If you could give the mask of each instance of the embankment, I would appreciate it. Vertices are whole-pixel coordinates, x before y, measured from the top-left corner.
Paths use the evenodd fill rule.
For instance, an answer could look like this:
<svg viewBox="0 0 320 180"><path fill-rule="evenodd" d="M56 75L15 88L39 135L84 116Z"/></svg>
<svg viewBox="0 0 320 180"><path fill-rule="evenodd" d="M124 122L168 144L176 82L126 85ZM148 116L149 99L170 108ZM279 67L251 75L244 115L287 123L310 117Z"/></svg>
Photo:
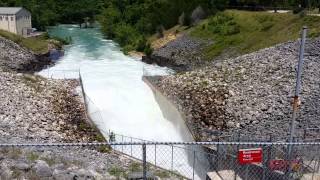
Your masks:
<svg viewBox="0 0 320 180"><path fill-rule="evenodd" d="M47 65L49 65L51 62L48 57L44 54L40 55L37 55L31 51L17 44L10 40L4 38L0 36L0 66L1 66L3 70L10 70L28 72L33 72L41 69Z"/></svg>
<svg viewBox="0 0 320 180"><path fill-rule="evenodd" d="M212 132L218 131L224 135L230 135L237 132L255 139L264 138L277 133L277 140L283 140L287 137L292 111L291 105L294 88L299 45L298 41L285 43L236 58L213 63L211 66L193 71L157 78L154 84L161 92L181 108L180 111L186 114L186 121L194 125L191 129L201 141L213 140L217 138ZM319 103L319 93L318 79L320 75L318 70L320 67L318 60L320 56L320 45L319 39L309 39L307 44L305 58L305 63L302 82L303 82L302 91L301 107L298 119L297 134L299 137L305 128L320 128L320 124L317 118L320 114L318 109ZM314 138L319 135L315 132L309 132L310 138Z"/></svg>

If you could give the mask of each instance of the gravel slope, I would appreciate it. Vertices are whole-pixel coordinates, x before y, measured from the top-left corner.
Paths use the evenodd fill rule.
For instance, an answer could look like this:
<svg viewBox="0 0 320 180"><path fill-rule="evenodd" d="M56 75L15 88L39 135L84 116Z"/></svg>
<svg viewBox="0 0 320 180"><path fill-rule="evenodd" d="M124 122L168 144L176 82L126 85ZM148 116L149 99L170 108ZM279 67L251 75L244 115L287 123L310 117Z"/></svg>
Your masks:
<svg viewBox="0 0 320 180"><path fill-rule="evenodd" d="M169 67L177 71L188 71L196 68L203 67L209 64L209 62L203 60L201 53L203 48L205 48L208 44L213 43L208 41L190 37L189 35L184 35L172 41L160 48L155 50L150 56L144 56L142 59L143 62L150 64L156 64L160 66L164 66Z"/></svg>
<svg viewBox="0 0 320 180"><path fill-rule="evenodd" d="M177 104L181 111L187 115L187 123L199 140L211 140L217 138L210 132L217 131L227 135L233 134L237 131L255 138L264 138L269 135L275 135L279 139L284 139L288 134L292 111L291 103L295 85L295 77L296 73L295 69L298 59L299 42L289 42L269 48L233 59L229 59L222 61L216 61L212 66L197 70L175 75L159 78L154 83L160 90ZM307 41L306 54L302 83L301 101L302 103L298 119L299 121L297 128L301 135L303 128L320 128L320 123L318 119L320 112L319 108L320 102L319 88L320 68L320 39L316 39ZM313 137L319 133L310 131L308 136Z"/></svg>

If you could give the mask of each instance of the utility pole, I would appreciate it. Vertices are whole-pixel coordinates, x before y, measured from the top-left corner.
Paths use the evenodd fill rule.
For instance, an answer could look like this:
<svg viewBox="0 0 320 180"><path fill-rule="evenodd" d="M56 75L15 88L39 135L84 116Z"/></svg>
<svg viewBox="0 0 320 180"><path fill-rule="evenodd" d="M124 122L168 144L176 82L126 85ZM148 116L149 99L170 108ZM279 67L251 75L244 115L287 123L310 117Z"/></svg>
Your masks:
<svg viewBox="0 0 320 180"><path fill-rule="evenodd" d="M308 27L304 26L302 32L301 42L300 45L299 58L296 83L295 91L295 95L293 101L293 114L291 123L290 132L289 142L292 143L295 135L295 127L298 109L299 109L299 97L301 86L301 79L303 67L304 55L305 45L307 32L307 28ZM293 145L289 143L288 148L288 156L287 158L289 162L289 169L287 173L289 177L291 170L292 150Z"/></svg>

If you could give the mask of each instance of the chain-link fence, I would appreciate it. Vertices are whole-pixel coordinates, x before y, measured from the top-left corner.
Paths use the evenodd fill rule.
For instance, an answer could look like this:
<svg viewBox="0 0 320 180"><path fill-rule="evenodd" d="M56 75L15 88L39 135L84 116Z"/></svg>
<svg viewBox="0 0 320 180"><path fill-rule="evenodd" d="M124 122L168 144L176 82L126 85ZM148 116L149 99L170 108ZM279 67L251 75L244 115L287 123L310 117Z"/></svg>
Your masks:
<svg viewBox="0 0 320 180"><path fill-rule="evenodd" d="M54 144L0 144L0 149L11 147L20 148L30 147L34 149L45 148L53 149L63 148L67 152L69 148L72 152L75 147L82 148L86 147L90 148L102 146L111 146L114 150L131 157L134 161L139 162L142 168L137 169L135 173L130 173L132 179L137 178L147 178L154 179L156 175L152 173L156 172L169 173L170 177L174 177L182 179L220 179L227 180L231 179L260 180L305 179L316 180L320 178L319 163L319 150L320 143L292 143L294 157L290 160L286 159L286 149L290 143L282 143L230 142L152 142L140 141L122 136L116 135L113 137L114 142L108 143L76 143ZM116 142L118 137L124 141L129 141L133 140L135 142Z"/></svg>
<svg viewBox="0 0 320 180"><path fill-rule="evenodd" d="M159 143L159 144L150 142L134 138L116 134L111 132L108 141L117 143L128 142L128 145L122 145L112 146L114 150L122 153L139 160L143 161L145 152L145 159L146 163L155 167L168 170L172 173L188 179L205 179L210 177L212 179L235 179L256 180L265 179L263 180L294 179L320 179L320 174L319 170L320 162L319 144L305 145L307 144L300 144L293 146L293 155L289 161L287 154L288 143L274 143L270 142L266 143L256 142L248 143L238 142L186 143ZM134 145L135 142L146 143L145 150L143 146Z"/></svg>

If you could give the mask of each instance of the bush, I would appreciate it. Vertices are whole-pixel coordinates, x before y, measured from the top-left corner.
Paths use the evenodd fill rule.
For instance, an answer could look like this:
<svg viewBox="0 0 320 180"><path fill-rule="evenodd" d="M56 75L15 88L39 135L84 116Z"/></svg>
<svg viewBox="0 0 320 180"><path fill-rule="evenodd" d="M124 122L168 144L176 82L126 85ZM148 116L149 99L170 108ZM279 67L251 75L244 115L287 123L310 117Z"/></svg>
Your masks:
<svg viewBox="0 0 320 180"><path fill-rule="evenodd" d="M165 30L163 26L161 25L157 27L157 37L159 38L163 38L164 36L164 30Z"/></svg>
<svg viewBox="0 0 320 180"><path fill-rule="evenodd" d="M240 33L240 26L237 24L232 16L224 14L216 14L218 15L214 16L209 20L208 27L211 30L215 33L221 35L232 35Z"/></svg>
<svg viewBox="0 0 320 180"><path fill-rule="evenodd" d="M54 36L50 38L55 40L58 41L64 45L68 45L72 43L72 37L70 36L63 38L55 36Z"/></svg>
<svg viewBox="0 0 320 180"><path fill-rule="evenodd" d="M146 44L144 51L144 53L148 56L150 56L153 52L153 50L149 42L148 44Z"/></svg>
<svg viewBox="0 0 320 180"><path fill-rule="evenodd" d="M293 9L293 13L296 14L297 14L303 11L305 9L301 7L297 7Z"/></svg>
<svg viewBox="0 0 320 180"><path fill-rule="evenodd" d="M303 11L299 12L299 16L300 18L304 18L307 14L307 13L304 9Z"/></svg>
<svg viewBox="0 0 320 180"><path fill-rule="evenodd" d="M142 37L138 39L137 44L136 50L140 52L144 51L144 50L146 47L146 43L147 41L145 37L143 35Z"/></svg>

